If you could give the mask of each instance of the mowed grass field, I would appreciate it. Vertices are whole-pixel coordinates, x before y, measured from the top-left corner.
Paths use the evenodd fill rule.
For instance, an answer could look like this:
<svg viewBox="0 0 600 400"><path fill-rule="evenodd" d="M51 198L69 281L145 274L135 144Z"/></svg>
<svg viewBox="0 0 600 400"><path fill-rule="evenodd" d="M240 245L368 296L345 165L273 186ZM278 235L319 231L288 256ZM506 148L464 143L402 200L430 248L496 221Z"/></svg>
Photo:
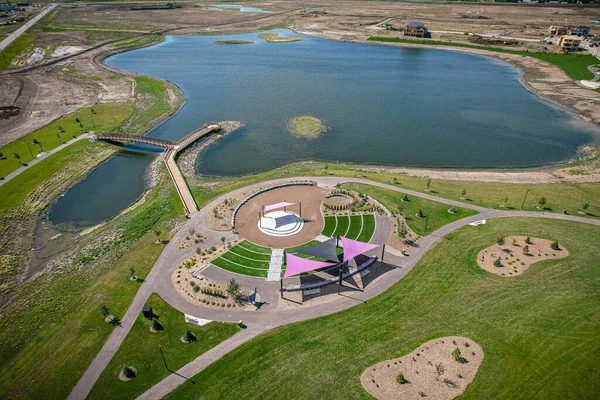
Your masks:
<svg viewBox="0 0 600 400"><path fill-rule="evenodd" d="M454 214L448 212L451 206L441 203L413 196L408 196L408 202L401 201L405 194L369 185L362 184L348 183L342 187L367 194L380 202L389 210L393 212L398 212L401 206L403 210L402 213L405 217L407 225L419 235L424 236L447 224L471 215L478 214L474 210L458 207L456 207L456 213ZM425 218L420 218L416 216L419 210L421 210Z"/></svg>
<svg viewBox="0 0 600 400"><path fill-rule="evenodd" d="M165 398L172 399L205 399L236 398L241 393L252 393L253 397L264 399L296 398L317 399L369 399L359 380L364 369L378 362L406 354L430 339L450 335L465 336L481 345L486 356L474 381L466 389L462 399L593 399L600 391L597 369L600 328L600 228L579 223L528 218L507 218L488 221L486 225L478 227L467 226L441 239L407 275L390 289L374 298L342 312L280 328L253 340L219 360L193 378L198 384L185 383ZM475 262L480 250L509 235L520 235L556 239L571 252L569 258L536 264L519 277L504 278L484 271Z"/></svg>
<svg viewBox="0 0 600 400"><path fill-rule="evenodd" d="M90 108L86 108L59 119L19 139L0 148L0 152L5 158L0 161L0 178L20 167L19 161L26 164L36 157L42 151L49 151L70 140L88 131L95 131L96 133L109 132L115 129L125 121L132 113L132 103L103 103ZM20 159L15 158L15 152L19 155ZM32 142L35 138L39 145ZM90 113L93 107L95 114Z"/></svg>
<svg viewBox="0 0 600 400"><path fill-rule="evenodd" d="M332 237L343 236L347 238L364 242L368 242L371 238L375 230L375 216L372 214L365 214L367 215L339 216L327 216L324 218L325 222L322 234L325 236Z"/></svg>
<svg viewBox="0 0 600 400"><path fill-rule="evenodd" d="M238 332L240 328L235 324L229 324L213 322L203 326L193 325L185 322L184 314L172 307L157 294L153 292L146 304L153 306L153 313L158 316L158 320L164 329L155 333L150 332L152 321L145 319L143 315L139 315L127 336L91 391L87 399L134 399L164 378L170 374L165 368L159 349L161 344L169 369L175 371L205 352ZM128 382L120 381L119 374L124 366L133 366L137 371L136 378ZM197 342L183 343L180 339L188 329L196 336Z"/></svg>
<svg viewBox="0 0 600 400"><path fill-rule="evenodd" d="M230 249L229 251L211 262L214 265L229 271L245 275L260 277L266 277L271 256L271 249L256 245L248 241L243 241Z"/></svg>

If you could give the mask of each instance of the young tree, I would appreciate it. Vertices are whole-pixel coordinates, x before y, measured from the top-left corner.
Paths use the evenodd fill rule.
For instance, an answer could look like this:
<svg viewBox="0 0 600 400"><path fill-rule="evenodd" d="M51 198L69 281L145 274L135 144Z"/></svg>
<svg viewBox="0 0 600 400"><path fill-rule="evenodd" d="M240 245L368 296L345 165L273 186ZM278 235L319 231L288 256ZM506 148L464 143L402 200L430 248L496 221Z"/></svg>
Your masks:
<svg viewBox="0 0 600 400"><path fill-rule="evenodd" d="M419 209L417 213L417 217L419 218L423 218L424 216L423 211L422 213L422 209Z"/></svg>
<svg viewBox="0 0 600 400"><path fill-rule="evenodd" d="M467 191L464 187L461 192L461 196L464 197L466 196Z"/></svg>
<svg viewBox="0 0 600 400"><path fill-rule="evenodd" d="M34 145L38 145L40 149L40 151L43 151L41 142L40 142L35 138L33 138L32 142Z"/></svg>
<svg viewBox="0 0 600 400"><path fill-rule="evenodd" d="M503 245L505 244L505 239L503 238L497 238L497 244L502 246Z"/></svg>
<svg viewBox="0 0 600 400"><path fill-rule="evenodd" d="M529 255L529 246L527 245L523 247L523 254L527 255L528 253Z"/></svg>
<svg viewBox="0 0 600 400"><path fill-rule="evenodd" d="M225 244L226 238L225 237L221 237L222 244L224 245L225 248Z"/></svg>
<svg viewBox="0 0 600 400"><path fill-rule="evenodd" d="M76 116L75 122L76 120L76 123L81 123L81 122Z"/></svg>
<svg viewBox="0 0 600 400"><path fill-rule="evenodd" d="M456 210L455 206L452 206L449 211L450 213L455 214L457 213L457 208Z"/></svg>
<svg viewBox="0 0 600 400"><path fill-rule="evenodd" d="M61 128L63 127L59 125L58 128L58 133L63 133L65 132L63 128Z"/></svg>
<svg viewBox="0 0 600 400"><path fill-rule="evenodd" d="M532 242L530 237L528 236L525 241L526 244L533 244L533 242Z"/></svg>
<svg viewBox="0 0 600 400"><path fill-rule="evenodd" d="M503 266L503 265L501 261L501 258L498 258L494 261L493 265L498 268L504 267Z"/></svg>
<svg viewBox="0 0 600 400"><path fill-rule="evenodd" d="M584 213L588 210L590 205L589 202L587 202L583 204L582 208L584 212Z"/></svg>
<svg viewBox="0 0 600 400"><path fill-rule="evenodd" d="M407 195L408 194L404 194L404 195L401 200L404 202L408 202L410 201Z"/></svg>
<svg viewBox="0 0 600 400"><path fill-rule="evenodd" d="M105 305L102 305L101 309L101 313L104 318L108 317L109 316L111 311L109 307Z"/></svg>
<svg viewBox="0 0 600 400"><path fill-rule="evenodd" d="M237 303L241 302L241 298L240 289L239 283L234 279L232 278L229 283L227 287L227 292L230 298L234 300Z"/></svg>
<svg viewBox="0 0 600 400"><path fill-rule="evenodd" d="M508 203L509 199L506 195L505 195L502 200L503 200L504 205L505 204Z"/></svg>
<svg viewBox="0 0 600 400"><path fill-rule="evenodd" d="M544 209L546 204L547 204L547 199L545 197L541 197L538 201L539 204L542 209Z"/></svg>
<svg viewBox="0 0 600 400"><path fill-rule="evenodd" d="M22 165L24 164L20 161L21 157L19 153L15 152L14 151L13 155L16 160L17 160L20 165Z"/></svg>
<svg viewBox="0 0 600 400"><path fill-rule="evenodd" d="M135 271L134 267L130 267L129 270L130 278L133 278L135 275Z"/></svg>
<svg viewBox="0 0 600 400"><path fill-rule="evenodd" d="M90 110L91 114L96 114L96 110L95 112L94 108L91 108Z"/></svg>
<svg viewBox="0 0 600 400"><path fill-rule="evenodd" d="M3 160L7 158L3 155L4 154L0 152L0 160Z"/></svg>
<svg viewBox="0 0 600 400"><path fill-rule="evenodd" d="M431 185L431 179L428 179L426 182L426 187L429 189Z"/></svg>
<svg viewBox="0 0 600 400"><path fill-rule="evenodd" d="M560 246L559 245L558 240L554 240L552 244L551 243L551 248L554 250L560 250Z"/></svg>

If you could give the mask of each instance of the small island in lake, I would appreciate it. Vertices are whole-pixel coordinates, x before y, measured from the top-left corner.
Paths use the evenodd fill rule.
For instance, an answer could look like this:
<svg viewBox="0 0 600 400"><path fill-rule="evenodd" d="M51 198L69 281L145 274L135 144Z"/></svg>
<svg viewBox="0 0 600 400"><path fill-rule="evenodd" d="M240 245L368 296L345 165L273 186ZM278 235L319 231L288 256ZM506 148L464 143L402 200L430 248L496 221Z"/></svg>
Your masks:
<svg viewBox="0 0 600 400"><path fill-rule="evenodd" d="M327 132L327 127L318 119L314 117L310 116L300 116L291 118L288 122L288 128L289 132L295 135L300 137L315 138L321 136L322 133Z"/></svg>

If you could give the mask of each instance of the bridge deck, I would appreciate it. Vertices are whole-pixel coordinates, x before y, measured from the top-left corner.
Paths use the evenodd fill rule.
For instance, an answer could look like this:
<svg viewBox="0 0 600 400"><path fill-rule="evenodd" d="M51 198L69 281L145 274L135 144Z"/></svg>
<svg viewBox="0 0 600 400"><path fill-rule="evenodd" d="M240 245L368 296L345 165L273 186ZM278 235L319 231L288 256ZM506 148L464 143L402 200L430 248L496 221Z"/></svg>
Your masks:
<svg viewBox="0 0 600 400"><path fill-rule="evenodd" d="M220 124L211 122L205 124L200 128L192 132L177 142L173 142L165 139L127 134L104 134L96 136L96 140L114 141L123 143L130 142L144 143L164 147L166 151L163 158L172 179L183 204L186 214L199 210L198 209L187 183L175 161L175 158L178 153L205 135L217 131L221 129Z"/></svg>

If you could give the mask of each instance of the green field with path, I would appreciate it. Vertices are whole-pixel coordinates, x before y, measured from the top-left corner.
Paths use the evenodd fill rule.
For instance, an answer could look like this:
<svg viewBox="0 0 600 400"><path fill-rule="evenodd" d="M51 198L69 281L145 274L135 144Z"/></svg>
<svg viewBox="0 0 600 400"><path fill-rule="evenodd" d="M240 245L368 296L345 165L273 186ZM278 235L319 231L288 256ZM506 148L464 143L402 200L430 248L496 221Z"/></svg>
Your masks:
<svg viewBox="0 0 600 400"><path fill-rule="evenodd" d="M193 378L199 385L185 383L168 395L167 399L207 399L234 398L240 393L250 393L259 398L275 399L284 397L329 399L352 398L370 399L358 380L364 369L378 362L409 353L422 343L437 337L452 335L465 336L481 345L486 356L475 378L461 398L468 399L497 399L538 398L542 399L593 398L600 392L600 382L597 377L598 336L600 332L600 271L597 267L600 256L600 228L574 222L525 218L495 219L480 227L466 226L440 240L405 277L385 292L368 301L341 312L279 328L255 339L226 355ZM481 269L476 262L478 252L496 242L496 238L517 235L556 239L571 253L568 258L536 263L521 276L512 278L496 276Z"/></svg>

